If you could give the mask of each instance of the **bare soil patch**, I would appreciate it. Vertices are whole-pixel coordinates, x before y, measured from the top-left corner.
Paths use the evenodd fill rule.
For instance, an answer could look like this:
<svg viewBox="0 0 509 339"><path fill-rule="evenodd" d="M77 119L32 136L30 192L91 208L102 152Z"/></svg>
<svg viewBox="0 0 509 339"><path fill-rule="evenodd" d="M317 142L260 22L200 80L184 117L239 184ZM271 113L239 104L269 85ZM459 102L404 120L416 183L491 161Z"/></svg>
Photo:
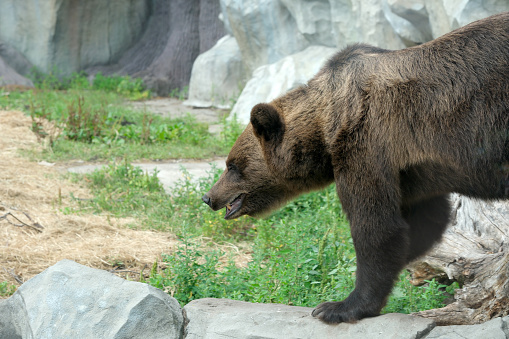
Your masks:
<svg viewBox="0 0 509 339"><path fill-rule="evenodd" d="M30 131L31 119L21 112L13 111L0 111L0 218L0 248L0 281L8 281L18 285L19 281L25 281L62 259L69 259L91 267L110 270L122 263L117 273L125 275L130 273L139 276L136 272L148 272L153 262L161 260L161 254L172 252L176 244L174 234L132 229L126 226L137 221L130 219L115 218L105 215L84 214L80 215L63 213L66 207L72 208L77 203L71 199L71 193L75 196L82 198L90 197L90 192L85 188L64 178L56 167L30 161L19 154L19 150L39 148L37 137ZM17 226L25 224L35 227ZM36 227L40 224L43 228Z"/></svg>
<svg viewBox="0 0 509 339"><path fill-rule="evenodd" d="M219 122L221 118L228 114L228 110L216 108L203 108L188 106L184 105L182 101L178 99L169 97L160 97L142 101L136 101L130 102L131 107L143 112L148 112L166 117L172 118L172 119L185 117L187 114L195 117L197 121L203 122L211 124Z"/></svg>
<svg viewBox="0 0 509 339"><path fill-rule="evenodd" d="M145 112L149 112L152 114L160 115L164 117L168 117L173 119L185 117L186 115L190 115L196 118L197 121L207 123L209 124L209 132L215 134L220 132L223 126L219 123L222 118L228 114L229 110L214 108L205 108L193 107L184 105L182 101L178 99L169 97L159 97L150 100L129 102L129 104L138 111Z"/></svg>

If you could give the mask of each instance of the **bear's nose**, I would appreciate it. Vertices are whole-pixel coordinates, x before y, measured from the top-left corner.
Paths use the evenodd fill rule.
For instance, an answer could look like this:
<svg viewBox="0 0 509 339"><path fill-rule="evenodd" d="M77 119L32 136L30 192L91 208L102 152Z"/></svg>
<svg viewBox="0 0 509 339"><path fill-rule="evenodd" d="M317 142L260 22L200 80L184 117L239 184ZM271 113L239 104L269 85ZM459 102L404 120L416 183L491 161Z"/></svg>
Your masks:
<svg viewBox="0 0 509 339"><path fill-rule="evenodd" d="M207 196L207 194L203 195L202 199L206 204L210 206L211 200L210 201L210 197Z"/></svg>

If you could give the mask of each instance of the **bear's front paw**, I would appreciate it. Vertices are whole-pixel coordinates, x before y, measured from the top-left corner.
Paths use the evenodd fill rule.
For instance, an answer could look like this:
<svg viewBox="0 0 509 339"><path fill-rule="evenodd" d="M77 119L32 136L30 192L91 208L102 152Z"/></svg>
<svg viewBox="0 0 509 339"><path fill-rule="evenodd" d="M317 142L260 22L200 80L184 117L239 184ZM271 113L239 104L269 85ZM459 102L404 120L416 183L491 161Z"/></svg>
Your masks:
<svg viewBox="0 0 509 339"><path fill-rule="evenodd" d="M312 316L317 318L326 323L330 323L353 322L358 319L347 319L343 305L343 302L326 302L317 306L312 312Z"/></svg>
<svg viewBox="0 0 509 339"><path fill-rule="evenodd" d="M366 309L360 306L355 304L349 303L348 299L342 302L326 302L319 305L312 311L312 316L317 318L324 322L329 324L338 323L344 322L353 323L357 321L366 317L374 316L378 315L378 312Z"/></svg>

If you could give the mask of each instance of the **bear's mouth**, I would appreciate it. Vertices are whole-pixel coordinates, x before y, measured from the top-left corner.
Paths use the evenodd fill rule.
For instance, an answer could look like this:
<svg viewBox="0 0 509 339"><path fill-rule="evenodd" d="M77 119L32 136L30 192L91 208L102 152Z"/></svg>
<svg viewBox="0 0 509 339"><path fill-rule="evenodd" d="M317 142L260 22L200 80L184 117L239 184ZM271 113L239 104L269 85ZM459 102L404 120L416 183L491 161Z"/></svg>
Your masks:
<svg viewBox="0 0 509 339"><path fill-rule="evenodd" d="M245 194L239 194L241 195L237 196L234 200L227 204L226 205L226 213L224 217L224 219L232 219L237 212L239 211L242 206L243 201L245 197Z"/></svg>

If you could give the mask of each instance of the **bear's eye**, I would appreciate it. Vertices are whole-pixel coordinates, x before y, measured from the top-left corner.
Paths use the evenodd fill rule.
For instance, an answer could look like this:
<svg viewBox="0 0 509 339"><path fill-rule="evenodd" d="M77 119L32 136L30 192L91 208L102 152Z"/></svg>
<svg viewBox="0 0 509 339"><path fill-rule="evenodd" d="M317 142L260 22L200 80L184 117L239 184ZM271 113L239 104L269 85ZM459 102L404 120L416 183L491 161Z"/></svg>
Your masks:
<svg viewBox="0 0 509 339"><path fill-rule="evenodd" d="M232 171L238 171L238 169L236 165L232 163L231 163L227 165L227 168L229 172Z"/></svg>
<svg viewBox="0 0 509 339"><path fill-rule="evenodd" d="M242 177L242 175L239 169L235 164L231 163L227 165L227 169L230 180L235 181L237 181L241 179Z"/></svg>

